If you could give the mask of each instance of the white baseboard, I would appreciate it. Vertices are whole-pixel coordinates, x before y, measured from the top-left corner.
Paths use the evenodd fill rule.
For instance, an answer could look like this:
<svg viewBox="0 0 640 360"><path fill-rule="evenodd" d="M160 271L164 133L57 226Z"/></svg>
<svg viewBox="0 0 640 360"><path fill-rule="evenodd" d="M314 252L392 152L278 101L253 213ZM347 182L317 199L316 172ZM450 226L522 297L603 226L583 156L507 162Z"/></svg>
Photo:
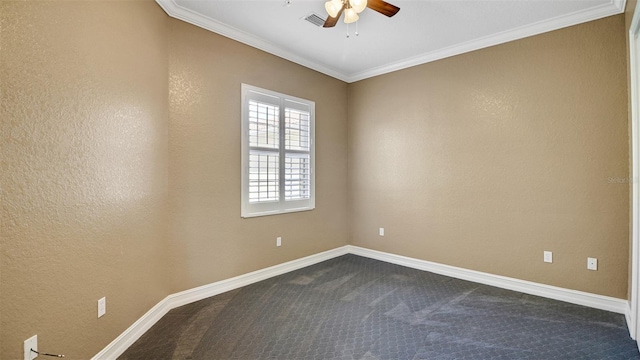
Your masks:
<svg viewBox="0 0 640 360"><path fill-rule="evenodd" d="M624 314L629 325L630 321L628 301L621 299L573 290L506 277L407 257L350 245L341 247L256 271L206 285L169 295L152 308L95 356L91 360L110 360L115 359L137 340L163 316L172 309L292 271L296 270L349 253L390 263L492 286L604 310Z"/></svg>
<svg viewBox="0 0 640 360"><path fill-rule="evenodd" d="M251 284L276 276L312 265L330 259L347 254L349 249L344 246L263 269L206 285L169 295L152 308L101 351L92 358L92 360L114 360L136 341L163 316L172 309Z"/></svg>
<svg viewBox="0 0 640 360"><path fill-rule="evenodd" d="M136 341L158 321L171 309L169 305L168 297L166 297L152 308L97 354L91 360L108 360L115 359L119 356Z"/></svg>
<svg viewBox="0 0 640 360"><path fill-rule="evenodd" d="M635 335L633 331L632 332L631 312L631 306L629 301L627 301L627 306L625 307L625 311L624 313L626 322L629 332L631 338L635 340Z"/></svg>
<svg viewBox="0 0 640 360"><path fill-rule="evenodd" d="M622 314L627 312L628 304L626 300L568 289L492 274L431 262L354 246L348 245L350 253L395 264L456 278L506 289L580 305Z"/></svg>
<svg viewBox="0 0 640 360"><path fill-rule="evenodd" d="M173 308L194 302L251 284L273 277L306 267L327 260L344 255L348 253L348 247L341 247L287 262L224 280L202 286L173 294L168 297Z"/></svg>

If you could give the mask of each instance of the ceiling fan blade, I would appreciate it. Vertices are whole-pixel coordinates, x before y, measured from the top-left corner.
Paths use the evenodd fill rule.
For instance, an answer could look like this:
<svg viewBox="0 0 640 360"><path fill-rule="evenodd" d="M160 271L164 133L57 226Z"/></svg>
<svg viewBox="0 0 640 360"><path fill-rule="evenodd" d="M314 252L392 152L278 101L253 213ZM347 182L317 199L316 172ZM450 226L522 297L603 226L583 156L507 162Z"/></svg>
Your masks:
<svg viewBox="0 0 640 360"><path fill-rule="evenodd" d="M396 6L386 2L382 0L368 0L367 7L384 15L391 17L395 15L400 9L400 8Z"/></svg>
<svg viewBox="0 0 640 360"><path fill-rule="evenodd" d="M344 4L341 9L339 11L336 17L334 18L330 16L328 16L323 26L325 28L327 28L334 27L338 21L342 14L344 9Z"/></svg>

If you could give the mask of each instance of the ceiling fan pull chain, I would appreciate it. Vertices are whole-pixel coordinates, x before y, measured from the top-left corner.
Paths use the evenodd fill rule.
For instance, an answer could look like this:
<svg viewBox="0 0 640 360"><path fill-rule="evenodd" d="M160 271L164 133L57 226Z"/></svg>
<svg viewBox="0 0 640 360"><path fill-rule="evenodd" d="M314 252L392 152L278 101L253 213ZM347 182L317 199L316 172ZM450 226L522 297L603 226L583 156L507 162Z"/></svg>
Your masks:
<svg viewBox="0 0 640 360"><path fill-rule="evenodd" d="M358 27L358 21L354 22L356 23L356 28L355 35L358 36L359 36Z"/></svg>
<svg viewBox="0 0 640 360"><path fill-rule="evenodd" d="M349 38L350 37L349 30L349 23L347 23L347 31L346 38Z"/></svg>

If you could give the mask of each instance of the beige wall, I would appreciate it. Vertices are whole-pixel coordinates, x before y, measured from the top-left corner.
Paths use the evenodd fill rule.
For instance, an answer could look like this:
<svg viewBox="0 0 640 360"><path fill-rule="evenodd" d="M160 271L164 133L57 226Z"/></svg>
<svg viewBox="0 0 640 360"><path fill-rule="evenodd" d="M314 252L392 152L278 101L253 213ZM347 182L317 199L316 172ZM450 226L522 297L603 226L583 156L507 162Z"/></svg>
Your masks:
<svg viewBox="0 0 640 360"><path fill-rule="evenodd" d="M347 244L348 237L347 206L347 148L346 98L347 84L303 67L175 19L171 19L169 29L170 67L170 199L172 219L171 226L171 267L172 293L302 257ZM244 83L316 101L316 210L306 212L244 219L240 218L240 83ZM283 236L283 247L275 247L276 236Z"/></svg>
<svg viewBox="0 0 640 360"><path fill-rule="evenodd" d="M166 255L168 180L168 129L166 15L154 2L17 2L1 1L0 6L0 86L1 91L0 130L0 182L2 191L0 281L0 359L22 359L22 342L37 333L40 350L66 354L68 359L87 359L94 355L168 294ZM97 299L107 296L107 315L97 320Z"/></svg>
<svg viewBox="0 0 640 360"><path fill-rule="evenodd" d="M629 31L634 12L637 4L637 0L627 0L624 16L625 18L625 28L627 59L630 59L629 50ZM633 240L632 236L633 225L631 220L629 222L629 246L628 277L628 291L627 298L631 299L632 283L632 244ZM629 65L631 63L627 60L627 76L628 98L628 133L631 134L631 122L632 118L631 103L631 73ZM632 184L630 181L629 186L629 218L631 219L632 215ZM632 163L632 159L629 155L629 174L633 174ZM629 134L629 148L631 148L631 137Z"/></svg>
<svg viewBox="0 0 640 360"><path fill-rule="evenodd" d="M482 271L624 298L626 293L628 250L628 186L606 181L611 177L626 179L628 172L627 118L623 16L614 17L400 71L350 85L169 17L153 2L4 2L0 3L0 142L1 225L0 229L0 359L21 358L22 341L37 333L41 350L64 353L71 359L92 357L166 295L340 246L348 243ZM316 101L317 209L301 213L246 219L240 219L240 83L246 83ZM107 316L96 319L96 300L107 296ZM600 258L599 272L585 271L586 255ZM554 250L554 265L541 263L542 250ZM275 236L283 236L283 247L275 248ZM377 237L377 227L386 227L386 237Z"/></svg>
<svg viewBox="0 0 640 360"><path fill-rule="evenodd" d="M154 2L2 2L2 73L2 234L1 283L2 345L0 358L20 358L23 340L37 333L41 350L67 354L68 358L87 358L94 355L166 295L347 244L348 234L346 184L346 84L340 81L168 17ZM247 219L240 219L240 84L244 82L316 101L317 209L302 213ZM107 316L96 319L96 300L107 296ZM275 236L283 236L283 247L275 248Z"/></svg>
<svg viewBox="0 0 640 360"><path fill-rule="evenodd" d="M620 15L446 59L358 82L349 86L349 195L351 242L356 245L480 271L621 298L627 296L628 232L628 182L627 97L624 16ZM586 271L587 256L599 258L599 271ZM554 251L554 264L542 263L543 250ZM385 238L377 235L378 227L385 227Z"/></svg>
<svg viewBox="0 0 640 360"><path fill-rule="evenodd" d="M625 29L628 31L630 28L631 23L635 9L637 4L637 0L628 0L626 1L625 14L624 12L625 20Z"/></svg>

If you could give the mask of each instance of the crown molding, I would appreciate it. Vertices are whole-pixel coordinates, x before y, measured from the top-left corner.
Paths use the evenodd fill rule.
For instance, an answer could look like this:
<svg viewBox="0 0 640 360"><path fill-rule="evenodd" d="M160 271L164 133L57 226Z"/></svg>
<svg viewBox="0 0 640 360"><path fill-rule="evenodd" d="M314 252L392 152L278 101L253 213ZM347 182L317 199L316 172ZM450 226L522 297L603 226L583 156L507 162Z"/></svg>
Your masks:
<svg viewBox="0 0 640 360"><path fill-rule="evenodd" d="M377 67L353 74L349 74L347 81L349 83L423 64L477 50L540 34L579 24L622 13L624 12L626 0L612 0L609 4L605 4L588 10L580 11L554 18L542 21L470 41L424 54L404 60Z"/></svg>
<svg viewBox="0 0 640 360"><path fill-rule="evenodd" d="M295 54L263 39L193 11L185 8L175 3L174 0L156 0L162 9L170 16L229 38L295 63L343 81L348 82L348 76L336 70Z"/></svg>
<svg viewBox="0 0 640 360"><path fill-rule="evenodd" d="M180 6L172 0L155 0L169 16L192 24L290 61L340 80L350 83L457 55L536 35L587 22L618 14L623 13L626 5L626 0L612 0L607 4L531 24L477 39L410 58L361 71L356 73L346 74L336 69L297 55L263 39L220 22Z"/></svg>

